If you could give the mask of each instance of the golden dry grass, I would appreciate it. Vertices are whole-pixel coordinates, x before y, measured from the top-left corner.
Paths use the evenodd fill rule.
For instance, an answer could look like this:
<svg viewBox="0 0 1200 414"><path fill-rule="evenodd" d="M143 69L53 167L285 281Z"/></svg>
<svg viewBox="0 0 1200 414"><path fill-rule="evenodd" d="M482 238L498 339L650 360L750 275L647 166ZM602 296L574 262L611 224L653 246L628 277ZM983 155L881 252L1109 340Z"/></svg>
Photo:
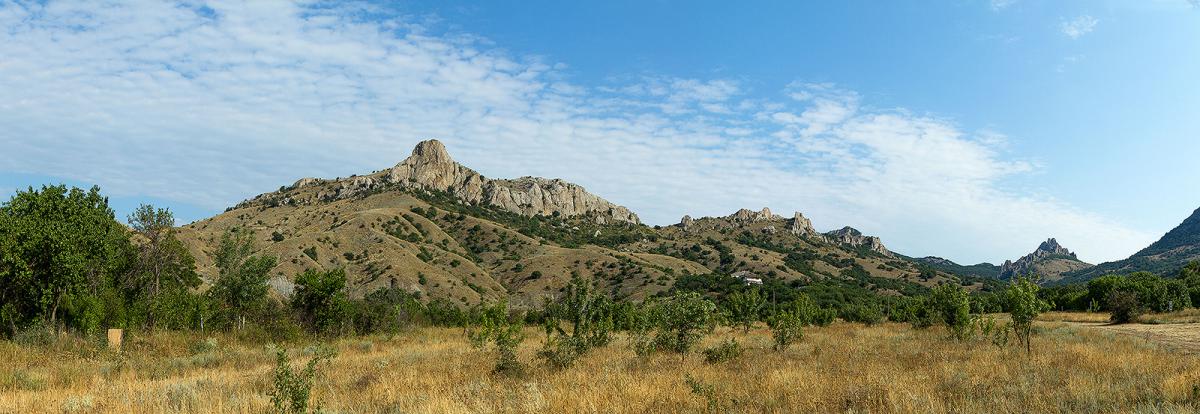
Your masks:
<svg viewBox="0 0 1200 414"><path fill-rule="evenodd" d="M421 328L390 339L381 337L344 339L335 344L340 354L321 370L313 397L331 412L501 413L514 412L598 412L611 413L704 412L710 401L692 393L683 380L687 374L713 387L712 408L724 412L855 412L984 413L1195 412L1200 406L1193 388L1200 384L1200 357L1173 352L1138 338L1057 323L1042 324L1033 344L1035 352L1029 357L1014 348L1001 349L986 341L954 342L938 329L916 331L895 323L871 327L840 323L829 327L807 329L802 343L785 352L771 352L769 332L762 328L745 335L722 328L706 339L709 344L734 336L748 349L746 355L725 364L709 365L699 356L658 355L643 359L636 357L622 339L583 358L576 367L557 372L533 363L527 377L514 379L492 376L492 354L471 349L459 329ZM69 344L37 349L0 341L0 413L54 412L264 412L269 406L268 392L273 355L265 346L239 343L228 337L218 337L215 350L194 353L188 349L203 337L181 334L162 334L147 338L131 338L123 355L107 353L87 344ZM530 363L541 337L532 328L519 356ZM291 352L303 361L304 347L297 345Z"/></svg>

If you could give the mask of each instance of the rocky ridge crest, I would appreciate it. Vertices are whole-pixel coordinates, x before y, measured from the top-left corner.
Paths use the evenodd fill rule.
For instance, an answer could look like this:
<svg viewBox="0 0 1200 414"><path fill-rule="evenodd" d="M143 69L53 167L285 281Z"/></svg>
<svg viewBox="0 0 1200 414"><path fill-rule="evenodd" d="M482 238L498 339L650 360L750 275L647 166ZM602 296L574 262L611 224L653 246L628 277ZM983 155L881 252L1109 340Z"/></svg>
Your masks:
<svg viewBox="0 0 1200 414"><path fill-rule="evenodd" d="M625 207L614 204L588 192L581 186L558 179L548 179L536 177L525 177L514 179L490 179L454 161L442 143L436 140L429 140L418 143L409 157L389 169L369 175L333 180L310 178L301 179L287 190L319 185L325 186L315 197L322 202L350 198L389 186L445 192L468 203L494 206L507 211L528 216L543 215L547 216L558 215L569 217L586 216L600 224L641 223L637 215ZM268 193L242 203L239 207L278 197L280 193ZM316 200L293 200L286 197L276 202L290 203Z"/></svg>

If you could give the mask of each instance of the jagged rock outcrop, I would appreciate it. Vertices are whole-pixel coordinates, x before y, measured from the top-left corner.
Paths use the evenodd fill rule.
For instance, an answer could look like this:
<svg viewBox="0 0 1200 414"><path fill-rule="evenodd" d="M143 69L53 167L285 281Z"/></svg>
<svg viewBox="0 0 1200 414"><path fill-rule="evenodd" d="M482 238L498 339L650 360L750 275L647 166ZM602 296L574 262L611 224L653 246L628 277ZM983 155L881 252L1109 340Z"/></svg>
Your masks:
<svg viewBox="0 0 1200 414"><path fill-rule="evenodd" d="M685 215L681 220L680 224L679 224L681 228L685 231L690 230L695 224L695 220L689 215Z"/></svg>
<svg viewBox="0 0 1200 414"><path fill-rule="evenodd" d="M832 243L838 243L855 247L861 247L873 252L888 256L892 255L890 251L884 246L880 238L873 236L866 236L856 229L848 226L834 231L828 232L824 234L827 240Z"/></svg>
<svg viewBox="0 0 1200 414"><path fill-rule="evenodd" d="M1016 276L1036 275L1046 280L1057 280L1064 273L1092 267L1090 264L1080 261L1074 253L1059 244L1056 239L1051 238L1044 242L1033 252L1015 261L1008 260L1001 265L999 277L1003 279L1010 279Z"/></svg>
<svg viewBox="0 0 1200 414"><path fill-rule="evenodd" d="M547 179L535 177L526 177L510 180L488 179L474 171L459 164L452 159L441 142L433 139L418 144L411 156L388 171L387 176L389 181L407 187L427 189L447 192L467 202L492 205L505 210L525 215L552 215L557 214L567 217L590 215L601 224L625 222L630 223L640 223L638 217L625 207L616 205L586 191L583 187L558 179Z"/></svg>
<svg viewBox="0 0 1200 414"><path fill-rule="evenodd" d="M792 234L799 236L810 236L818 234L812 225L811 221L803 216L803 214L799 212L795 212L794 217L792 220L789 230Z"/></svg>
<svg viewBox="0 0 1200 414"><path fill-rule="evenodd" d="M774 220L783 218L772 214L769 208L764 207L762 210L756 212L748 209L741 209L726 218L736 223L748 223Z"/></svg>
<svg viewBox="0 0 1200 414"><path fill-rule="evenodd" d="M292 189L328 183L317 195L317 200L328 201L347 198L368 193L390 185L406 188L445 192L467 203L489 205L522 215L560 215L566 217L587 216L601 224L620 223L640 223L639 218L627 208L609 202L586 191L583 187L558 179L527 177L515 179L490 179L454 161L442 143L436 140L427 140L418 144L408 158L387 170L374 174L330 181L308 178L298 180ZM238 207L271 198L274 194L269 193L243 203Z"/></svg>

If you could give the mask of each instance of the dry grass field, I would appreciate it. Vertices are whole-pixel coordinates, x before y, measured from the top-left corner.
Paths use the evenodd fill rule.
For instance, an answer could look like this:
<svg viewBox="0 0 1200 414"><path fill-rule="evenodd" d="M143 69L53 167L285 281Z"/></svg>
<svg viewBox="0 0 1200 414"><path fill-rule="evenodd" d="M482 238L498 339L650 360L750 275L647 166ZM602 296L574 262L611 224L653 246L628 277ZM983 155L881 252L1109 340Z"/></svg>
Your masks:
<svg viewBox="0 0 1200 414"><path fill-rule="evenodd" d="M531 328L519 356L531 366L523 379L492 375L493 355L470 347L460 329L420 328L397 336L347 339L334 343L338 356L320 368L312 398L327 412L354 413L396 412L437 413L578 412L631 413L664 412L731 412L1108 413L1112 412L1185 413L1200 410L1200 357L1179 353L1136 337L1063 323L1040 323L1031 357L1013 347L1000 348L985 340L955 342L938 329L915 331L904 325L888 324L870 327L845 323L806 330L803 342L784 352L772 351L769 331L760 328L747 334L722 328L707 337L706 345L734 336L748 349L745 355L724 364L708 364L696 353L684 358L666 353L639 359L629 348L624 338L583 358L574 368L552 371L533 360L541 335ZM242 343L222 335L206 346L204 337L174 333L130 338L123 353L112 353L77 339L64 339L49 347L31 347L0 341L0 413L60 412L124 413L135 412L267 413L274 347ZM314 347L297 344L288 347L298 365ZM697 393L684 380L689 375L710 391Z"/></svg>

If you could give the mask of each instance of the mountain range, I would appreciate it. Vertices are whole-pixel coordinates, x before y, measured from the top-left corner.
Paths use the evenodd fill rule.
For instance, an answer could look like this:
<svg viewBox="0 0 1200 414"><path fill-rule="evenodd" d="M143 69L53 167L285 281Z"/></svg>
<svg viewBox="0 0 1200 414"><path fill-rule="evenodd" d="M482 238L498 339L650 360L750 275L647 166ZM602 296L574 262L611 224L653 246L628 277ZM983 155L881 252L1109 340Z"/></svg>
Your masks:
<svg viewBox="0 0 1200 414"><path fill-rule="evenodd" d="M682 218L677 225L647 227L633 212L563 180L532 177L491 179L455 161L441 142L430 140L419 143L407 158L390 168L365 175L331 179L305 178L240 203L221 214L183 226L179 235L196 258L201 276L210 283L217 275L209 253L225 231L239 227L255 231L259 252L280 258L270 285L277 294L289 295L294 288L290 277L307 269L345 268L351 295L361 295L382 287L396 287L463 305L505 299L518 306L533 306L563 290L573 276L588 278L615 298L644 298L669 289L681 277L718 273L773 280L800 286L817 283L885 295L911 294L941 283L959 283L971 289L982 289L988 281L1032 273L1042 274L1045 281L1082 280L1103 272L1150 268L1166 270L1200 254L1200 210L1162 240L1127 260L1093 267L1050 238L1029 255L999 266L985 263L967 267L936 257L912 258L890 251L880 239L850 227L820 233L800 211L785 218L766 209L743 209L723 217Z"/></svg>
<svg viewBox="0 0 1200 414"><path fill-rule="evenodd" d="M981 288L982 282L971 277L939 272L890 252L879 239L849 227L821 233L799 212L785 218L768 210L743 209L723 217L682 218L677 225L649 227L628 209L605 200L570 182L545 178L491 179L454 161L441 142L434 140L419 143L408 158L390 168L367 175L330 179L307 178L239 203L222 214L181 227L180 237L196 257L201 276L211 283L217 272L208 254L224 232L237 227L255 231L259 252L280 258L270 286L284 296L293 290L290 277L306 269L346 268L351 292L357 296L389 285L464 305L505 298L518 305L534 305L562 290L573 276L589 278L616 298L642 298L669 289L679 277L716 273L748 275L791 283L825 281L882 294L898 294L950 282Z"/></svg>
<svg viewBox="0 0 1200 414"><path fill-rule="evenodd" d="M1036 276L1042 284L1062 284L1084 282L1093 278L1109 274L1125 274L1142 271L1168 276L1177 272L1190 262L1200 260L1200 208L1178 226L1164 235L1161 239L1126 259L1094 265L1079 260L1075 254L1059 244L1054 238L1050 238L1031 253L1015 261L1007 261L999 266L988 263L965 266L940 257L928 257L911 259L951 274L993 278L1008 280L1015 276Z"/></svg>

